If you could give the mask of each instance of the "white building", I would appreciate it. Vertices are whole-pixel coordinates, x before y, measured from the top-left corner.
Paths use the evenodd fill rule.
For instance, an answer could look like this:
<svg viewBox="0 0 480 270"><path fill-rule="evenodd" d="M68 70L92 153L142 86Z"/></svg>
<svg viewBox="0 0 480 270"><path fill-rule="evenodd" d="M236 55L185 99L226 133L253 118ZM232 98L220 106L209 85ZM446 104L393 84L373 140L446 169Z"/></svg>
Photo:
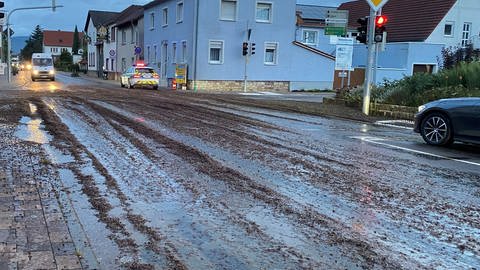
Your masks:
<svg viewBox="0 0 480 270"><path fill-rule="evenodd" d="M72 54L72 49L74 36L74 32L64 31L53 31L45 30L43 33L43 53L50 53L55 57L53 58L58 58L63 51L67 51ZM83 33L79 33L79 41L81 41L83 37Z"/></svg>
<svg viewBox="0 0 480 270"><path fill-rule="evenodd" d="M109 54L116 42L109 42L109 38L111 37L111 27L119 13L117 12L98 11L90 10L88 14L84 30L87 36L88 44L87 51L88 49L88 72L99 77L102 77L104 69L108 70L105 65L105 50ZM109 67L110 69L111 64L110 62Z"/></svg>

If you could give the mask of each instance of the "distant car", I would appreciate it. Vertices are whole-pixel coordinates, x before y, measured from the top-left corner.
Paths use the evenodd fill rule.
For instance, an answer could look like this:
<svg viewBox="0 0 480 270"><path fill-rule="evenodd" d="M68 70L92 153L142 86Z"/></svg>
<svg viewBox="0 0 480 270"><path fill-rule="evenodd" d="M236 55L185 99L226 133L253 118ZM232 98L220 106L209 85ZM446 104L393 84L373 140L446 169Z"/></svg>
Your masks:
<svg viewBox="0 0 480 270"><path fill-rule="evenodd" d="M153 68L146 66L142 64L137 64L127 69L126 72L121 75L121 87L133 88L137 86L146 87L151 87L156 90L159 85L159 76Z"/></svg>
<svg viewBox="0 0 480 270"><path fill-rule="evenodd" d="M421 134L426 143L433 145L447 145L457 141L461 141L471 143L480 143L480 98L453 98L437 100L418 107L418 112L415 117L415 124L414 131Z"/></svg>

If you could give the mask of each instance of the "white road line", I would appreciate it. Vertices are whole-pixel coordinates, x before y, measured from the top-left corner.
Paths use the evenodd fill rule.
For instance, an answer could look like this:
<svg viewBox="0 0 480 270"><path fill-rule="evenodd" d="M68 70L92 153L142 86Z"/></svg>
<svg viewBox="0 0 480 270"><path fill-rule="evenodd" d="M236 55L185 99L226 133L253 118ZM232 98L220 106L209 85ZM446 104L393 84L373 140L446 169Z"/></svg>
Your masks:
<svg viewBox="0 0 480 270"><path fill-rule="evenodd" d="M405 129L410 130L414 129L413 128L414 123L413 121L403 120L387 120L383 121L379 121L375 122L376 125L392 127ZM403 125L396 125L396 123L406 124L411 125L411 127Z"/></svg>
<svg viewBox="0 0 480 270"><path fill-rule="evenodd" d="M449 160L463 163L471 165L480 166L480 163L472 162L443 156L436 154L426 152L412 149L394 145L383 142L381 141L386 141L383 139L374 137L354 136L350 138L357 139L368 142L374 144L385 146L392 148L423 155Z"/></svg>

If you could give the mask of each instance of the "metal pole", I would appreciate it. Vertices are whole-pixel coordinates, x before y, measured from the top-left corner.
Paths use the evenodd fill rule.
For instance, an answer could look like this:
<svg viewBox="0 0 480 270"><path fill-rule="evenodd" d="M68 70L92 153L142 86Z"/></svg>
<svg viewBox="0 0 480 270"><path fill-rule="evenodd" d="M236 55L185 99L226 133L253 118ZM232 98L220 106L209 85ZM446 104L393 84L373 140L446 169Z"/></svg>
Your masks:
<svg viewBox="0 0 480 270"><path fill-rule="evenodd" d="M7 80L9 84L11 81L11 42L10 29L9 18L11 13L10 12L7 16Z"/></svg>
<svg viewBox="0 0 480 270"><path fill-rule="evenodd" d="M48 9L60 7L63 7L63 5L55 5L57 6L51 5L53 6L28 7L26 8L20 8L14 9L9 12L8 13L6 22L7 28L7 40L8 38L7 45L7 66L8 74L7 78L9 83L11 82L11 48L10 27L10 22L9 24L10 17L15 11L24 10Z"/></svg>
<svg viewBox="0 0 480 270"><path fill-rule="evenodd" d="M249 37L248 30L249 32L249 22L247 19L247 23L246 32L248 45L247 49L247 53L245 56L244 73L244 89L243 89L246 94L247 90L247 83L248 79L247 72L247 68L249 55L249 51L248 51L250 46Z"/></svg>
<svg viewBox="0 0 480 270"><path fill-rule="evenodd" d="M369 115L370 97L371 93L372 77L372 67L374 66L375 50L374 40L375 22L375 18L376 12L372 9L370 9L370 14L368 26L368 59L365 78L365 82L363 98L363 108L362 110L365 115Z"/></svg>

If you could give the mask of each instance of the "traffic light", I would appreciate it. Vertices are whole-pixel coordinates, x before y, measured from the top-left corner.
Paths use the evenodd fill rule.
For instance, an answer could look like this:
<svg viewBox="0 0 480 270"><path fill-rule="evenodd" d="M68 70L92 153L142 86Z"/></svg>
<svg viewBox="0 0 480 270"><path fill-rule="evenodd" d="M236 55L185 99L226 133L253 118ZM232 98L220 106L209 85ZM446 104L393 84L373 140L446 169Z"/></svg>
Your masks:
<svg viewBox="0 0 480 270"><path fill-rule="evenodd" d="M357 28L358 33L356 39L356 40L360 42L360 43L367 44L368 23L368 18L366 17L362 17L364 18L359 18L357 21L360 26L358 27Z"/></svg>
<svg viewBox="0 0 480 270"><path fill-rule="evenodd" d="M255 50L255 46L256 44L255 43L251 43L250 46L250 54L253 55L256 53Z"/></svg>
<svg viewBox="0 0 480 270"><path fill-rule="evenodd" d="M4 18L5 14L5 13L0 11L0 19ZM0 1L0 9L4 7L4 1Z"/></svg>
<svg viewBox="0 0 480 270"><path fill-rule="evenodd" d="M245 56L248 54L248 44L247 42L243 42L242 49L242 55Z"/></svg>
<svg viewBox="0 0 480 270"><path fill-rule="evenodd" d="M384 34L383 34L386 30L385 26L388 21L388 19L387 17L383 15L378 15L380 16L376 16L375 21L375 30L374 41L377 42L382 42Z"/></svg>

